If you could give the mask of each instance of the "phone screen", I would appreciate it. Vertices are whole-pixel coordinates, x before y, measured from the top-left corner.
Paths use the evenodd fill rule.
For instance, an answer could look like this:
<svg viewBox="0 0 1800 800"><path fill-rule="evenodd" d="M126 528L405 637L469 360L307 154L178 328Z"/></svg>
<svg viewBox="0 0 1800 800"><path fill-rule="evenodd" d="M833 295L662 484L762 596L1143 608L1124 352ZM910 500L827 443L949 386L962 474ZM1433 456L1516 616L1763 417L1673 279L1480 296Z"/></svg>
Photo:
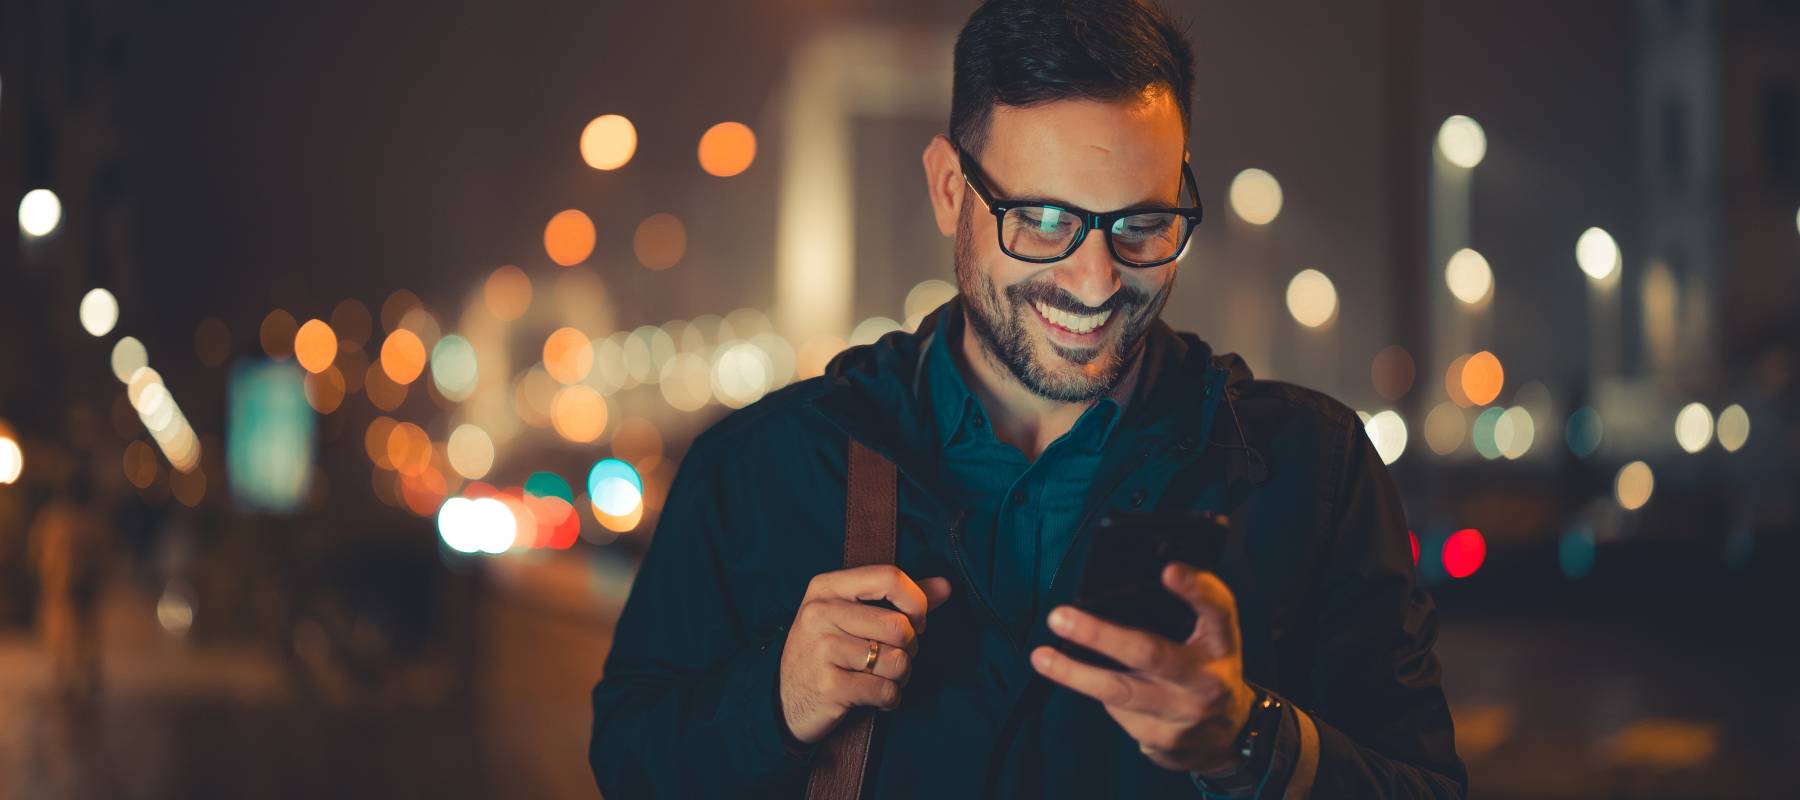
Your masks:
<svg viewBox="0 0 1800 800"><path fill-rule="evenodd" d="M1229 534L1227 517L1210 512L1192 512L1176 514L1114 514L1099 520L1075 605L1108 621L1144 630L1177 642L1185 641L1193 630L1196 617L1190 605L1163 586L1160 574L1168 563L1178 561L1203 570L1215 570ZM1063 640L1060 648L1074 658L1113 669L1123 669L1122 665L1102 655Z"/></svg>

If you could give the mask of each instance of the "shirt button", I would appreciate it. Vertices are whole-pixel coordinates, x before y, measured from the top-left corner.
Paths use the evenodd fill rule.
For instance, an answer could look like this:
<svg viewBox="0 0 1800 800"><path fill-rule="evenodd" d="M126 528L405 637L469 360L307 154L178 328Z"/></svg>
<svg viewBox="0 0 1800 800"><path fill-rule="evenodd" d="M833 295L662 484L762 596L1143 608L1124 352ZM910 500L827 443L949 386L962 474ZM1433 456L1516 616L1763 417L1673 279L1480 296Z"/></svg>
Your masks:
<svg viewBox="0 0 1800 800"><path fill-rule="evenodd" d="M1017 490L1012 493L1011 498L1012 504L1016 506L1025 504L1028 499L1024 490Z"/></svg>
<svg viewBox="0 0 1800 800"><path fill-rule="evenodd" d="M1130 497L1131 505L1135 507L1141 507L1147 498L1147 494L1146 490L1140 488L1133 491Z"/></svg>
<svg viewBox="0 0 1800 800"><path fill-rule="evenodd" d="M978 411L971 416L971 423L973 427L978 428L982 427L984 423L984 416Z"/></svg>

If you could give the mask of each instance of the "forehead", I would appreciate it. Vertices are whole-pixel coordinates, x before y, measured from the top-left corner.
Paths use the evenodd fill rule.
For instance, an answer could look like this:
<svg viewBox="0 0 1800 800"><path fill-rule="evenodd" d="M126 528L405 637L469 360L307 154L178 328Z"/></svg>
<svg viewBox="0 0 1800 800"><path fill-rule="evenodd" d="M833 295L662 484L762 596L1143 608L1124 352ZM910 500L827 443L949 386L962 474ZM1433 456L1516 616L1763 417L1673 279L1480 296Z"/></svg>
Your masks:
<svg viewBox="0 0 1800 800"><path fill-rule="evenodd" d="M1180 165L1185 152L1185 136L1178 106L1167 91L1154 91L1118 101L1070 99L1026 107L996 106L980 162L995 191L1007 197L1038 197L1058 200L1096 210L1119 208L1148 201L1174 204L1178 201Z"/></svg>

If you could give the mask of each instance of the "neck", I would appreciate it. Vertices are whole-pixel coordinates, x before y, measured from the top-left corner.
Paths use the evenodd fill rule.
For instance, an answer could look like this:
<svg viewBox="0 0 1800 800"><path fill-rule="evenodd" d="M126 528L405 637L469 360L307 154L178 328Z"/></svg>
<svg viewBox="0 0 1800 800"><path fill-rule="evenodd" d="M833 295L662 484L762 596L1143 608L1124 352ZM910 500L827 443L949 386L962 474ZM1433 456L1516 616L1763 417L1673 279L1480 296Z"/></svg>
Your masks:
<svg viewBox="0 0 1800 800"><path fill-rule="evenodd" d="M993 354L989 353L967 323L965 311L965 324L958 351L971 390L981 403L991 422L996 438L1018 449L1033 461L1053 442L1071 429L1092 402L1066 403L1041 397L1024 386Z"/></svg>

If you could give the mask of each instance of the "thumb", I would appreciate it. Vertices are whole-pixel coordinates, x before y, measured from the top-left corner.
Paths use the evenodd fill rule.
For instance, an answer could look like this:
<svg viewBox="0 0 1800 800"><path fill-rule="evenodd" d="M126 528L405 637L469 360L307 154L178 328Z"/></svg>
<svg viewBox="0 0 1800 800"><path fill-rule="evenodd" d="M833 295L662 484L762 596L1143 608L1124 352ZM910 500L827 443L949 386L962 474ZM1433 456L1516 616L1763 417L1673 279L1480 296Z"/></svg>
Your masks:
<svg viewBox="0 0 1800 800"><path fill-rule="evenodd" d="M952 586L949 580L943 576L924 579L919 582L919 587L926 597L929 611L936 608L949 598L952 592Z"/></svg>
<svg viewBox="0 0 1800 800"><path fill-rule="evenodd" d="M1214 657L1222 657L1238 651L1241 646L1235 598L1229 588L1212 572L1200 570L1179 562L1174 562L1165 567L1163 578L1166 589L1186 601L1196 613L1196 628L1189 641L1199 638L1206 641Z"/></svg>

